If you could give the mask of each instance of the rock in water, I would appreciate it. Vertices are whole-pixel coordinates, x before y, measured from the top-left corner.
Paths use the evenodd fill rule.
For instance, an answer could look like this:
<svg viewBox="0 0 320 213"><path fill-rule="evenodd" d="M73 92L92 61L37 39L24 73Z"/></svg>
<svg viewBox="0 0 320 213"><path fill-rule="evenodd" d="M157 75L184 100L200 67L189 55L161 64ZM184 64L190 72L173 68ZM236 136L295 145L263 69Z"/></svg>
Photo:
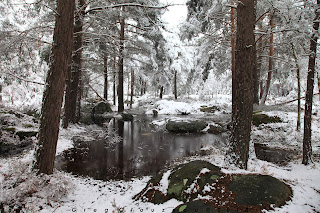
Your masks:
<svg viewBox="0 0 320 213"><path fill-rule="evenodd" d="M101 125L105 122L110 120L110 117L108 116L104 116L105 113L110 113L112 112L111 105L109 103L105 102L99 102L98 104L94 106L91 113L91 117L92 121L96 124Z"/></svg>
<svg viewBox="0 0 320 213"><path fill-rule="evenodd" d="M166 129L171 132L178 133L195 133L199 132L207 127L208 124L204 121L198 120L169 120L166 126Z"/></svg>
<svg viewBox="0 0 320 213"><path fill-rule="evenodd" d="M123 121L133 121L134 118L132 114L128 113L122 113L121 116Z"/></svg>

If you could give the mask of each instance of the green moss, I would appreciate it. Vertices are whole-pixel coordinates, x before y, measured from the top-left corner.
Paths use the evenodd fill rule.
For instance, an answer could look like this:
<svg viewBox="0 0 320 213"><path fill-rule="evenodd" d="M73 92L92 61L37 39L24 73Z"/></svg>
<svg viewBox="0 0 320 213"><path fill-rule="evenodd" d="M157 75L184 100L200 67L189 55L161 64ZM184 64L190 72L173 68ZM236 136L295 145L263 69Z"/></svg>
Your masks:
<svg viewBox="0 0 320 213"><path fill-rule="evenodd" d="M214 113L214 112L219 110L220 109L216 106L208 106L210 107L206 106L201 106L200 111L203 112L210 113Z"/></svg>
<svg viewBox="0 0 320 213"><path fill-rule="evenodd" d="M187 205L181 205L179 209L179 212L183 212L187 207Z"/></svg>
<svg viewBox="0 0 320 213"><path fill-rule="evenodd" d="M16 128L14 127L6 127L5 130L9 132L14 133L16 130Z"/></svg>
<svg viewBox="0 0 320 213"><path fill-rule="evenodd" d="M189 188L191 184L195 181L196 178L200 173L202 169L207 168L212 174L208 177L202 180L202 179L198 180L203 182L198 184L202 187L206 184L212 175L216 175L219 176L220 172L220 168L213 165L208 162L199 160L197 161L193 161L189 163L181 165L175 168L169 177L168 195L169 195L179 200L185 201L187 199L186 195L184 191Z"/></svg>
<svg viewBox="0 0 320 213"><path fill-rule="evenodd" d="M25 124L24 127L26 128L30 128L35 127L31 124Z"/></svg>

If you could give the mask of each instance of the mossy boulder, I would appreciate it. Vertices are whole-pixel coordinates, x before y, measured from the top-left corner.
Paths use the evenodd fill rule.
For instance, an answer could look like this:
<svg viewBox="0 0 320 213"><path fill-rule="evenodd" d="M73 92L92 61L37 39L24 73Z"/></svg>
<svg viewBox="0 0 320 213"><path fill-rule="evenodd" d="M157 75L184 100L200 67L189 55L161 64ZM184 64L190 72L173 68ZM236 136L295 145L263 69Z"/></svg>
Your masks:
<svg viewBox="0 0 320 213"><path fill-rule="evenodd" d="M201 189L206 184L198 184L199 180L201 183L200 177L209 172L210 172L209 178L214 177L211 181L215 181L218 177L222 176L222 174L219 167L215 166L210 163L206 161L196 160L198 161L193 161L189 163L180 165L174 169L169 177L168 196L175 198L182 201L186 201L191 196L191 194L195 192L191 189L189 193L186 190L190 188L191 184L196 183L193 187L196 187L196 191L201 191ZM201 174L204 168L208 172ZM201 181L204 183L207 181Z"/></svg>
<svg viewBox="0 0 320 213"><path fill-rule="evenodd" d="M111 105L109 103L105 102L100 102L98 103L93 107L92 112L94 114L100 114L109 113L113 112L111 108Z"/></svg>
<svg viewBox="0 0 320 213"><path fill-rule="evenodd" d="M258 159L274 163L280 165L285 165L289 162L294 159L298 156L298 151L293 149L290 150L278 147L272 147L267 144L261 143L254 143L254 147L256 156Z"/></svg>
<svg viewBox="0 0 320 213"><path fill-rule="evenodd" d="M221 110L216 106L201 106L200 109L201 112L212 113L216 113L214 112Z"/></svg>
<svg viewBox="0 0 320 213"><path fill-rule="evenodd" d="M160 187L160 182L164 174L165 173L161 172L152 177L148 182L145 188L138 194L133 197L133 199L138 200L140 199L141 200L145 202L150 202L156 204L161 204L169 200L170 198L162 192L158 190L159 185Z"/></svg>
<svg viewBox="0 0 320 213"><path fill-rule="evenodd" d="M292 194L291 188L286 184L279 180L271 176L265 175L233 175L232 182L228 185L228 189L236 194L235 202L241 205L252 206L256 205L263 206L269 206L272 204L277 207L284 205L290 198Z"/></svg>
<svg viewBox="0 0 320 213"><path fill-rule="evenodd" d="M220 134L227 131L227 130L222 127L223 126L217 125L209 125L209 128L207 132L211 134Z"/></svg>
<svg viewBox="0 0 320 213"><path fill-rule="evenodd" d="M95 105L92 109L91 116L91 118L93 122L94 123L101 126L106 122L109 122L112 117L113 116L106 115L106 113L112 113L111 105L109 103L105 102L99 102L99 103ZM89 123L89 120L87 119L81 121L84 122Z"/></svg>
<svg viewBox="0 0 320 213"><path fill-rule="evenodd" d="M276 123L278 123L283 122L281 118L277 116L269 116L265 114L261 114L260 113L256 114L253 114L252 121L253 125L258 126L261 124Z"/></svg>
<svg viewBox="0 0 320 213"><path fill-rule="evenodd" d="M169 120L166 126L166 129L171 132L178 133L195 133L199 132L207 127L208 124L204 121L200 120Z"/></svg>
<svg viewBox="0 0 320 213"><path fill-rule="evenodd" d="M260 175L226 174L221 172L220 168L205 161L198 160L189 163L180 165L173 169L155 176L149 181L147 185L135 198L147 202L151 202L157 204L163 203L173 198L185 202L184 204L180 205L173 210L174 213L181 212L231 212L235 213L240 212L248 212L259 213L265 210L270 210L275 207L280 207L290 200L292 195L292 190L287 184L273 177L265 175ZM166 178L169 183L166 191L161 184Z"/></svg>
<svg viewBox="0 0 320 213"><path fill-rule="evenodd" d="M33 137L37 136L38 132L39 131L29 130L20 130L16 132L16 135L18 135L20 139L21 140L22 140L29 137Z"/></svg>
<svg viewBox="0 0 320 213"><path fill-rule="evenodd" d="M151 202L156 204L163 203L173 198L183 201L187 201L188 199L192 199L197 196L198 191L202 191L205 185L209 184L213 184L219 177L223 175L220 171L220 168L209 163L209 162L199 160L188 163L180 165L173 169L170 174L168 178L169 184L166 190L166 194L158 190L160 182L163 177L164 173L157 174L149 181L147 185L139 194L135 196L135 199L139 199L145 201Z"/></svg>
<svg viewBox="0 0 320 213"><path fill-rule="evenodd" d="M134 118L132 114L128 113L122 113L121 116L123 118L120 118L124 121L133 121Z"/></svg>
<svg viewBox="0 0 320 213"><path fill-rule="evenodd" d="M197 212L202 213L238 213L238 211L231 210L226 208L217 208L210 205L208 205L207 201L203 200L196 200L186 203L180 205L173 210L172 213L193 213Z"/></svg>

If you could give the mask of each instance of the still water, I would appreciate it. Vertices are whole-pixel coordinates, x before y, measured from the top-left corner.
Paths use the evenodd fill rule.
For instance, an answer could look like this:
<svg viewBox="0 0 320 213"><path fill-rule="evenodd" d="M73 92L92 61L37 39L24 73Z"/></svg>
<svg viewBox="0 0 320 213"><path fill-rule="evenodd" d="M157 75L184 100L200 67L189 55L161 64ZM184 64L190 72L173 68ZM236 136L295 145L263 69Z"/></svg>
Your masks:
<svg viewBox="0 0 320 213"><path fill-rule="evenodd" d="M120 179L126 180L135 177L155 174L165 168L166 163L183 157L195 155L200 151L201 147L212 145L218 141L224 140L223 137L210 134L178 134L170 133L163 129L158 129L150 124L154 118L151 116L138 116L131 122L112 119L107 128L113 128L119 136L120 140L116 143L112 145L109 139L85 142L75 140L74 144L74 148L65 151L58 159L56 163L57 168L77 175L86 176L101 180Z"/></svg>

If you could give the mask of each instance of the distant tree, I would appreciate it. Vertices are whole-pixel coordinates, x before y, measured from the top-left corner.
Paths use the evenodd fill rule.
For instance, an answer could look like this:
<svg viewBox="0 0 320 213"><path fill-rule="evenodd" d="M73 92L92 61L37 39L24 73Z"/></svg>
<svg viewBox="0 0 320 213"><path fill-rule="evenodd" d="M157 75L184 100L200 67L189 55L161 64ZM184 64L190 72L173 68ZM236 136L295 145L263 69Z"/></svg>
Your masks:
<svg viewBox="0 0 320 213"><path fill-rule="evenodd" d="M38 173L52 174L53 172L54 162L59 131L61 108L65 86L65 82L67 70L70 65L71 61L73 41L74 10L75 6L75 0L57 0L56 18L54 32L50 68L47 76L46 87L43 96L42 114L41 115L38 142L35 153L35 157L36 159L33 167Z"/></svg>
<svg viewBox="0 0 320 213"><path fill-rule="evenodd" d="M124 81L124 43L125 37L124 39L125 33L125 16L124 18L125 7L122 7L122 11L123 11L120 23L120 43L119 50L118 75L118 112L123 112L124 110L124 89L123 85Z"/></svg>
<svg viewBox="0 0 320 213"><path fill-rule="evenodd" d="M314 79L315 69L315 63L317 48L318 35L320 16L320 0L317 0L317 4L315 7L315 17L313 23L313 30L312 35L310 41L310 50L308 66L307 84L306 97L305 105L304 126L303 149L303 158L302 163L306 165L308 165L311 161L312 163L312 156L311 133L312 110L313 100Z"/></svg>
<svg viewBox="0 0 320 213"><path fill-rule="evenodd" d="M268 71L266 84L261 100L261 104L265 104L267 97L268 93L269 93L272 76L273 70L273 64L274 46L274 38L273 34L274 26L274 20L273 15L270 15L269 21L270 29L269 47L268 67Z"/></svg>
<svg viewBox="0 0 320 213"><path fill-rule="evenodd" d="M241 0L237 6L237 21L236 42L235 65L234 75L232 77L232 127L229 150L226 157L227 163L236 165L238 168L247 169L247 165L249 153L249 147L251 128L253 105L253 74L255 67L255 56L256 52L254 31L255 21L255 5L253 0Z"/></svg>

